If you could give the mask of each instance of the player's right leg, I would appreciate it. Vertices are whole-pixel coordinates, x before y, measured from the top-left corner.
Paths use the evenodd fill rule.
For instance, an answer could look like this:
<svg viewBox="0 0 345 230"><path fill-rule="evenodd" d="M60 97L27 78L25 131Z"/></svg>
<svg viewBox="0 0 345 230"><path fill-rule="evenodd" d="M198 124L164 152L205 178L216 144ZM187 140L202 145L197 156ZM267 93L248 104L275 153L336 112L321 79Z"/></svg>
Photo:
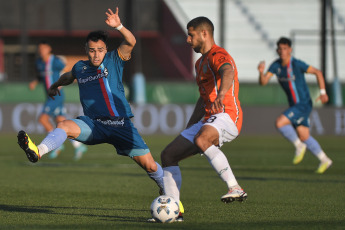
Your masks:
<svg viewBox="0 0 345 230"><path fill-rule="evenodd" d="M235 201L243 201L247 199L247 193L243 191L243 190L238 183L232 170L227 158L220 148L224 142L230 142L235 139L238 135L238 130L236 124L232 120L228 114L224 113L214 115L207 120L198 133L195 137L194 143L201 149L209 162L214 169L220 177L226 184L228 188L228 193L221 197L221 201L225 203L229 203Z"/></svg>
<svg viewBox="0 0 345 230"><path fill-rule="evenodd" d="M66 120L59 123L57 128L55 129L46 136L40 144L36 146L25 132L26 131L20 131L18 134L18 143L24 151L31 162L36 162L45 154L57 148L63 144L67 137L75 137L79 136L80 132L80 128L76 123L71 120Z"/></svg>
<svg viewBox="0 0 345 230"><path fill-rule="evenodd" d="M291 124L290 120L283 114L282 114L277 118L276 122L276 126L279 132L289 141L295 146L295 155L293 160L293 164L298 164L303 160L306 150L307 145L303 143L298 136L296 131L294 127Z"/></svg>

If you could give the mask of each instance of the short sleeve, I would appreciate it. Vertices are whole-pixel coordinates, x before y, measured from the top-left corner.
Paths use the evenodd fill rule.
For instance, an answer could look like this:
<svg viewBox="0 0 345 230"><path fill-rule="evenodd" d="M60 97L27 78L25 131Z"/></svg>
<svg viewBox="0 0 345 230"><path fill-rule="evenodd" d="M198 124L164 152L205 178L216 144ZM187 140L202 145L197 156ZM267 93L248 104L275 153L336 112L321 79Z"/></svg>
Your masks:
<svg viewBox="0 0 345 230"><path fill-rule="evenodd" d="M54 68L58 71L62 71L64 69L65 65L65 64L62 59L56 56L55 55L55 59Z"/></svg>
<svg viewBox="0 0 345 230"><path fill-rule="evenodd" d="M298 66L303 72L307 72L308 69L310 65L309 65L304 62L300 60L297 60L296 62Z"/></svg>
<svg viewBox="0 0 345 230"><path fill-rule="evenodd" d="M223 51L217 51L213 56L213 62L212 60L213 68L217 73L221 67L225 64L228 64L233 66L234 67L230 58L230 56L227 52Z"/></svg>
<svg viewBox="0 0 345 230"><path fill-rule="evenodd" d="M110 59L112 63L119 64L120 66L124 66L124 65L126 61L122 59L119 55L119 54L118 50L114 50L110 52L109 52L106 54Z"/></svg>
<svg viewBox="0 0 345 230"><path fill-rule="evenodd" d="M71 71L72 75L72 76L76 78L77 77L76 72L76 65L78 64L75 64L72 69Z"/></svg>
<svg viewBox="0 0 345 230"><path fill-rule="evenodd" d="M277 68L278 66L276 62L274 62L269 66L268 71L269 72L270 72L274 74L278 73L277 72Z"/></svg>

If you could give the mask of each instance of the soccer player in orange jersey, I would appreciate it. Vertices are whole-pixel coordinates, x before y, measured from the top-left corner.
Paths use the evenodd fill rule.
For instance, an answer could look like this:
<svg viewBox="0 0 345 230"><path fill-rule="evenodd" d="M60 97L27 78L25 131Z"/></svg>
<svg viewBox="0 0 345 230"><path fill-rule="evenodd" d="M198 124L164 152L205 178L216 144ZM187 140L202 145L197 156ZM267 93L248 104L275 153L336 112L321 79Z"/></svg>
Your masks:
<svg viewBox="0 0 345 230"><path fill-rule="evenodd" d="M163 150L161 157L164 174L163 178L165 194L171 196L178 201L180 200L180 190L182 179L178 162L197 153L202 153L227 185L228 193L221 197L221 201L226 203L234 201L242 201L246 199L247 195L239 185L233 173L226 157L220 149L224 142L230 142L236 138L240 132L242 124L242 111L238 98L239 86L237 69L234 60L225 49L216 45L213 37L214 27L211 21L205 17L198 17L188 22L187 27L188 33L187 42L196 52L202 54L195 64L196 76L196 80L199 87L200 97L197 102L186 129Z"/></svg>

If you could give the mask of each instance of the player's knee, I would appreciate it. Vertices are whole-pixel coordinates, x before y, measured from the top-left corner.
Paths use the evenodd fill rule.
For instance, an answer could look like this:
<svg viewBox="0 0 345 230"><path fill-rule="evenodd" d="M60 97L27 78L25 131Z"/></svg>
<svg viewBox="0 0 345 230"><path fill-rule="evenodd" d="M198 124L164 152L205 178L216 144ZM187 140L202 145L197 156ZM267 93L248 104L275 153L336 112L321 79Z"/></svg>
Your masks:
<svg viewBox="0 0 345 230"><path fill-rule="evenodd" d="M306 141L309 137L309 134L300 134L299 137L302 142Z"/></svg>
<svg viewBox="0 0 345 230"><path fill-rule="evenodd" d="M275 122L275 124L276 128L280 128L281 127L281 123L279 118L277 118Z"/></svg>
<svg viewBox="0 0 345 230"><path fill-rule="evenodd" d="M206 149L212 145L212 141L211 143L208 139L201 135L194 137L194 143L198 148L199 149L203 152L207 150Z"/></svg>
<svg viewBox="0 0 345 230"><path fill-rule="evenodd" d="M63 129L68 135L69 133L69 126L67 121L65 120L63 121L61 121L57 123L57 128Z"/></svg>
<svg viewBox="0 0 345 230"><path fill-rule="evenodd" d="M148 163L144 165L144 169L149 173L156 172L158 168L156 163L153 161L152 162L148 162Z"/></svg>

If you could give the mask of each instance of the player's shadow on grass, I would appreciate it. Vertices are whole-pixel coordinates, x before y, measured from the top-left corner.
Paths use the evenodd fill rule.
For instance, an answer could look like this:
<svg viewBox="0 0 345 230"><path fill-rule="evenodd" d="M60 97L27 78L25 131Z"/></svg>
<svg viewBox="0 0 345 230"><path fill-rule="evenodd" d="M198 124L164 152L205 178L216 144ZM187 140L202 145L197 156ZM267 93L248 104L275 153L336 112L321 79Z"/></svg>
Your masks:
<svg viewBox="0 0 345 230"><path fill-rule="evenodd" d="M116 213L116 211L126 211L130 213L137 212L145 212L149 216L148 210L130 209L99 208L79 207L65 207L43 206L31 206L9 205L0 205L0 211L12 212L29 213L56 215L79 216L85 217L89 217L101 218L101 220L110 221L115 221L138 222L146 222L146 218L125 216L113 215L102 215L87 213L74 213L70 210L80 210L103 211L108 211L112 213Z"/></svg>
<svg viewBox="0 0 345 230"><path fill-rule="evenodd" d="M50 210L44 209L40 207L25 206L13 205L0 205L0 210L10 212L18 212L35 213L53 213Z"/></svg>

